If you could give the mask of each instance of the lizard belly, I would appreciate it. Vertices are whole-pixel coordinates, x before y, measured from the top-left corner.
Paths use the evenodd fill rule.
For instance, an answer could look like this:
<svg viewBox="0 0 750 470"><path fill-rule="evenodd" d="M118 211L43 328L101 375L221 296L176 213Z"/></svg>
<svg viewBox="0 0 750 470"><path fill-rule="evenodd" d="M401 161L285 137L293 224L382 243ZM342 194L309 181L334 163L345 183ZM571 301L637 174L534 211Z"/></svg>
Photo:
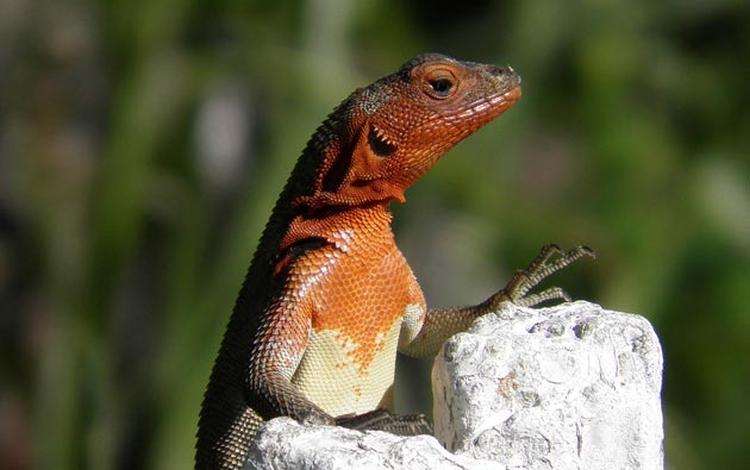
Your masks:
<svg viewBox="0 0 750 470"><path fill-rule="evenodd" d="M388 396L393 383L395 371L396 350L401 321L397 319L389 329L378 334L375 340L375 350L369 363L364 366L356 360L356 351L359 346L337 330L326 329L317 331L312 331L307 348L292 381L306 397L333 416L351 413L362 413L383 406L387 406Z"/></svg>

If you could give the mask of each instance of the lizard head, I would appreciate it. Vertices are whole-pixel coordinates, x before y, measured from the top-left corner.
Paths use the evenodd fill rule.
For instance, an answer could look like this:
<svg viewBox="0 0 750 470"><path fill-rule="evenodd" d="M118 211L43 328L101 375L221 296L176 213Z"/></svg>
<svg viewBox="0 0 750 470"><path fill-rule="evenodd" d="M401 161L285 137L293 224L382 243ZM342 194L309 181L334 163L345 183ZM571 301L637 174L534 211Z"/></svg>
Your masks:
<svg viewBox="0 0 750 470"><path fill-rule="evenodd" d="M404 191L429 170L442 155L459 142L512 106L521 97L520 78L511 68L461 61L439 54L422 54L408 61L396 72L354 92L331 116L340 123L335 144L324 151L324 161L318 173L312 198L329 204L346 205L396 201L404 201Z"/></svg>

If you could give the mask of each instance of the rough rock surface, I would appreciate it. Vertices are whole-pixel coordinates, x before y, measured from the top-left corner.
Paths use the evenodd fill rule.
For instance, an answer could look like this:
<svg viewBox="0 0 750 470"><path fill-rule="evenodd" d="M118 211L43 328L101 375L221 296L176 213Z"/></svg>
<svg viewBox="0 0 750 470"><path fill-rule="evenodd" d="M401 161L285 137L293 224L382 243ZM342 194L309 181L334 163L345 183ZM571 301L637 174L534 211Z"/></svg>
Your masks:
<svg viewBox="0 0 750 470"><path fill-rule="evenodd" d="M376 431L362 432L327 426L305 427L286 417L267 422L256 437L246 469L412 469L661 469L663 436L660 398L662 358L658 340L650 324L643 317L604 310L596 304L578 302L545 309L530 309L513 306L479 320L468 332L456 335L446 343L436 359L433 371L434 412L436 436L455 454L448 452L432 436L401 437Z"/></svg>
<svg viewBox="0 0 750 470"><path fill-rule="evenodd" d="M444 449L434 437L425 435L406 438L379 431L360 432L339 427L319 426L306 427L289 418L277 418L266 423L256 436L249 460L245 466L245 470L256 469L295 470L300 469L350 470L379 469L427 470L431 469L458 470L472 469L505 470L505 466L492 462L453 454Z"/></svg>
<svg viewBox="0 0 750 470"><path fill-rule="evenodd" d="M461 453L502 462L510 468L535 469L661 469L663 465L663 432L660 397L662 370L661 348L652 327L643 317L605 310L596 304L578 302L545 309L511 307L478 320L469 332L456 335L446 342L433 367L434 418L436 435L449 449Z"/></svg>

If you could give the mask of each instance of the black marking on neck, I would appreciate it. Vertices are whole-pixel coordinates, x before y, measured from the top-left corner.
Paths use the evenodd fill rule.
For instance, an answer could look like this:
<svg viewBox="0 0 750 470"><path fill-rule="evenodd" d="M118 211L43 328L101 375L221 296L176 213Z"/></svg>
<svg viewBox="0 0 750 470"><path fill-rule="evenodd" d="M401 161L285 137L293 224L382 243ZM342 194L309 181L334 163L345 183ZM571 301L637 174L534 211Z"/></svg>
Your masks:
<svg viewBox="0 0 750 470"><path fill-rule="evenodd" d="M341 151L322 180L321 189L326 192L335 192L339 190L346 177L352 161L355 143L353 143Z"/></svg>

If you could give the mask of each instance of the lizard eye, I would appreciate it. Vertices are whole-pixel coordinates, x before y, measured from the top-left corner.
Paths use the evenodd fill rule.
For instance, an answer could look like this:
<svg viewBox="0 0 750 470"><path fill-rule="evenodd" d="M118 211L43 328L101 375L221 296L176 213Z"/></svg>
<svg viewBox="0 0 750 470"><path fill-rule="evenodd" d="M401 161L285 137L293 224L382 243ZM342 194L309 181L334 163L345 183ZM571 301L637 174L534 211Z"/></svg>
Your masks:
<svg viewBox="0 0 750 470"><path fill-rule="evenodd" d="M450 97L457 91L458 86L458 82L455 76L451 71L441 67L440 69L428 71L425 75L423 83L424 84L423 89L426 94L432 98L437 99L444 99Z"/></svg>
<svg viewBox="0 0 750 470"><path fill-rule="evenodd" d="M451 79L445 78L439 78L428 81L430 86L436 95L443 97L448 96L453 88L453 83Z"/></svg>

